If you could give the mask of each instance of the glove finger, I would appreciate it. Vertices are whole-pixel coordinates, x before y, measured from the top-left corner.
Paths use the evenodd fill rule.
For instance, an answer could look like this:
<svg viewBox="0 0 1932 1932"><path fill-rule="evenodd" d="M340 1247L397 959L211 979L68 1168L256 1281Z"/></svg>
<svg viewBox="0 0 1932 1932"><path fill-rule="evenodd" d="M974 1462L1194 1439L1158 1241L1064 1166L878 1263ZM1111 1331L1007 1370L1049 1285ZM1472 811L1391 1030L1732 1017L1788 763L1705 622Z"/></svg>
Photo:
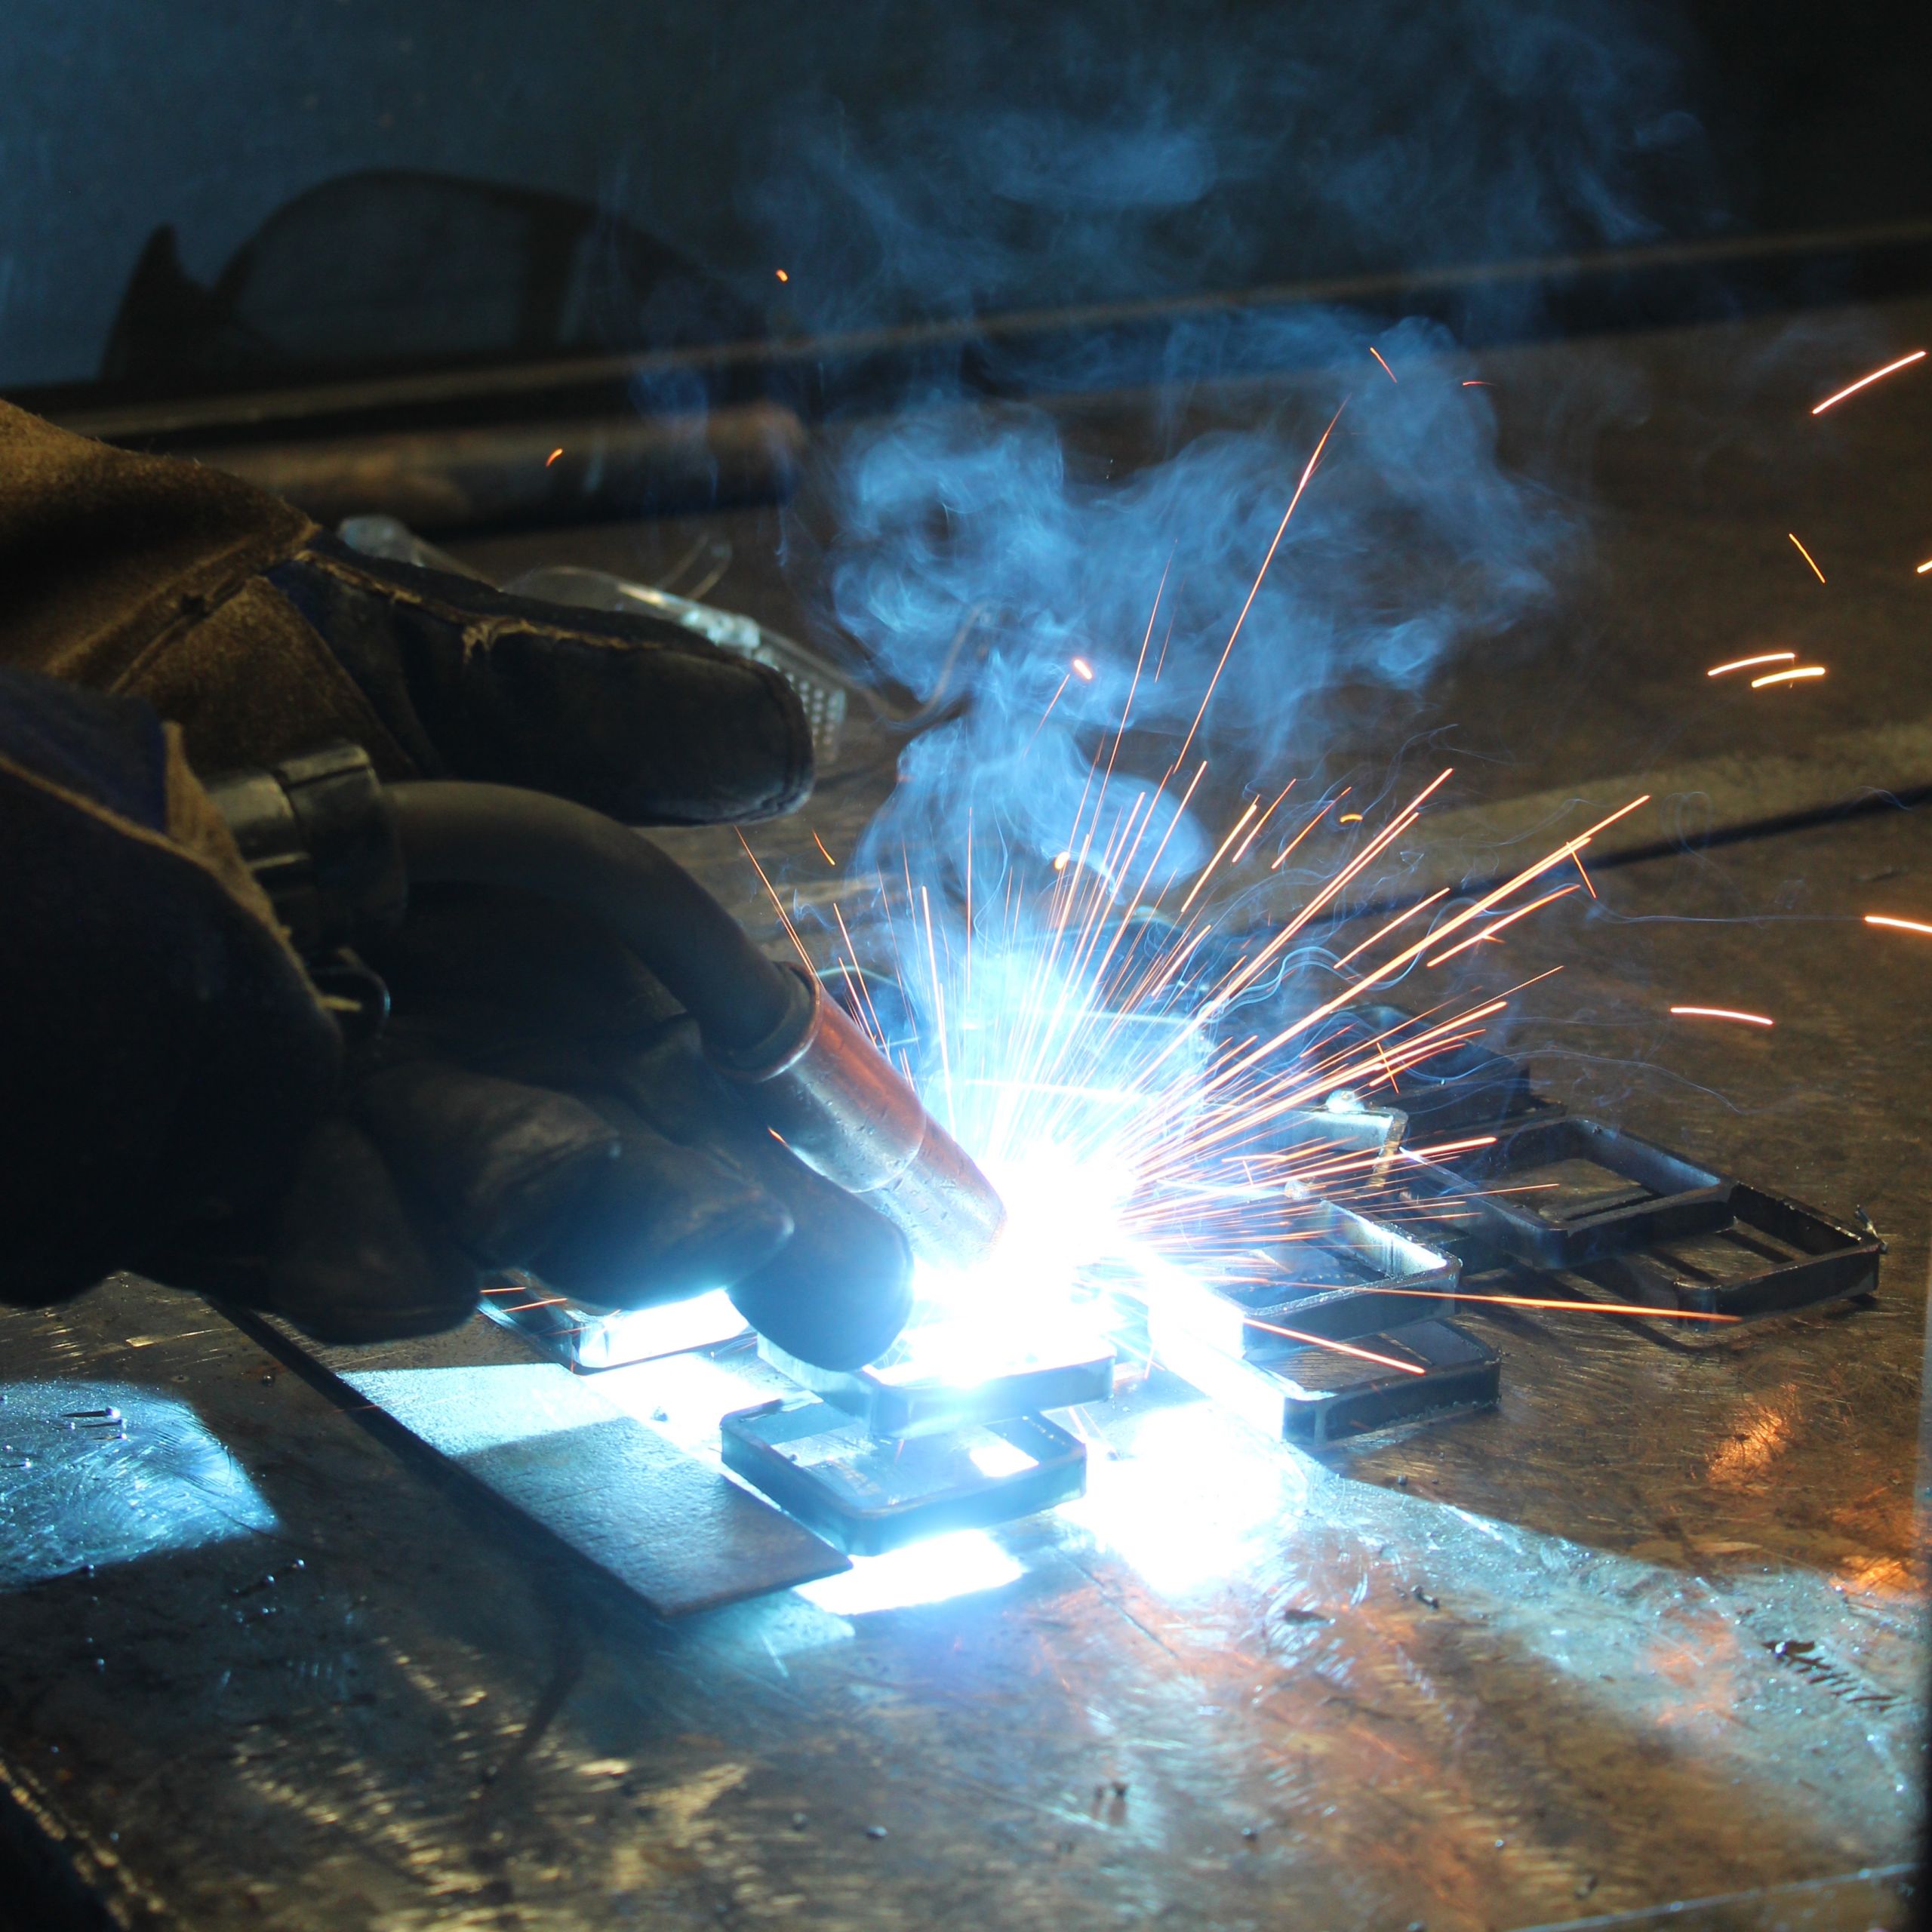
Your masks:
<svg viewBox="0 0 1932 1932"><path fill-rule="evenodd" d="M426 1334L457 1325L475 1309L480 1287L477 1267L427 1216L412 1214L374 1143L349 1121L337 1116L322 1121L306 1145L294 1184L281 1201L263 1304L318 1339L330 1342L365 1342Z"/></svg>
<svg viewBox="0 0 1932 1932"><path fill-rule="evenodd" d="M528 1270L563 1294L605 1306L640 1307L731 1285L771 1262L792 1235L792 1218L784 1204L759 1186L739 1165L667 1140L616 1103L599 1102L599 1111L623 1128L617 1155L591 1177L561 1233L530 1258Z"/></svg>
<svg viewBox="0 0 1932 1932"><path fill-rule="evenodd" d="M856 1198L809 1169L768 1136L734 1151L766 1192L783 1204L795 1226L792 1240L771 1261L731 1287L731 1300L755 1328L794 1355L828 1369L854 1369L882 1355L905 1324L912 1306L912 1256L901 1232Z"/></svg>
<svg viewBox="0 0 1932 1932"><path fill-rule="evenodd" d="M679 1143L720 1154L746 1171L768 1195L783 1203L795 1224L792 1241L774 1259L732 1287L732 1299L752 1325L793 1355L826 1367L854 1368L881 1355L903 1326L911 1306L912 1257L902 1234L861 1201L807 1168L780 1143L704 1057L694 1023L686 1020L662 1027L654 1041L611 1075L629 1103L660 1132Z"/></svg>
<svg viewBox="0 0 1932 1932"><path fill-rule="evenodd" d="M432 1201L457 1240L478 1260L495 1268L519 1267L555 1236L601 1171L620 1158L620 1137L599 1115L566 1094L497 1078L443 1062L425 1059L383 1068L359 1081L355 1097L356 1115L398 1178Z"/></svg>
<svg viewBox="0 0 1932 1932"><path fill-rule="evenodd" d="M751 1110L740 1093L718 1073L704 1054L697 1023L680 1011L660 1024L622 1058L605 1068L603 1078L656 1131L681 1144L737 1148L754 1142L772 1145L770 1131Z"/></svg>

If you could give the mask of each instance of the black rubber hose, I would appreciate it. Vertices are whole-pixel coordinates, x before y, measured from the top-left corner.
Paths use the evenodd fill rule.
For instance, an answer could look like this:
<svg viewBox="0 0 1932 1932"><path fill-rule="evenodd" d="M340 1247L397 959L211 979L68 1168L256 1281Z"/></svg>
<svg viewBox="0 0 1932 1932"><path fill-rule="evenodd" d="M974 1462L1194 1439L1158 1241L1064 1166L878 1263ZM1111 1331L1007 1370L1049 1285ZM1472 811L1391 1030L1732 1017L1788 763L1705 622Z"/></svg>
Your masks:
<svg viewBox="0 0 1932 1932"><path fill-rule="evenodd" d="M406 781L386 786L411 884L460 881L513 888L563 900L600 918L618 934L698 1023L708 1048L745 1054L773 1038L798 1002L796 978L761 952L737 921L688 872L642 836L600 813L544 793L479 782Z"/></svg>

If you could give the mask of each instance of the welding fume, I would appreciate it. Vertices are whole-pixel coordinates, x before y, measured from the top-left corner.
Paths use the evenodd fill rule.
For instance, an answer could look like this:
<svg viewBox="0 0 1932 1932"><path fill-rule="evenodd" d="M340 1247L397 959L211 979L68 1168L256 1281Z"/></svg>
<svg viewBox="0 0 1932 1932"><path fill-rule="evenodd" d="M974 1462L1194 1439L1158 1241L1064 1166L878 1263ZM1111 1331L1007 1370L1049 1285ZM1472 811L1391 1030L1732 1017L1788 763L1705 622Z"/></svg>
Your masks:
<svg viewBox="0 0 1932 1932"><path fill-rule="evenodd" d="M660 619L552 606L354 552L290 506L211 468L117 451L0 408L0 566L16 590L0 617L0 779L17 835L0 843L10 939L0 957L0 1013L10 1100L0 1157L14 1241L1 1296L18 1304L57 1302L119 1268L282 1317L315 1337L358 1341L433 1333L468 1318L489 1274L520 1269L577 1302L631 1308L722 1287L751 1323L797 1358L840 1370L878 1356L906 1319L915 1254L970 1260L996 1237L1004 1211L988 1183L816 978L768 959L697 881L629 827L751 820L792 808L813 782L808 721L783 678Z"/></svg>

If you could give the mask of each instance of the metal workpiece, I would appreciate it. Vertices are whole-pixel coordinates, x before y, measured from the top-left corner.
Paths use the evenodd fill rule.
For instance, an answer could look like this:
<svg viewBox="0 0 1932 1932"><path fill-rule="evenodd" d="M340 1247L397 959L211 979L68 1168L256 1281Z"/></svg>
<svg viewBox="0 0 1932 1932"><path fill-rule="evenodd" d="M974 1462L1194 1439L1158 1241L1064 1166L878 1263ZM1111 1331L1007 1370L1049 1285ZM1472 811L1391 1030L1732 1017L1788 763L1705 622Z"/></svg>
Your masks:
<svg viewBox="0 0 1932 1932"><path fill-rule="evenodd" d="M1526 1063L1475 1042L1466 1041L1404 1069L1397 1087L1412 1130L1432 1136L1490 1124L1523 1113L1537 1105ZM1371 1001L1340 1009L1321 1032L1314 1051L1328 1054L1374 1050L1374 1044L1412 1034L1426 1023L1403 1009L1386 1002Z"/></svg>
<svg viewBox="0 0 1932 1932"><path fill-rule="evenodd" d="M1346 1340L1451 1313L1461 1271L1460 1261L1388 1224L1334 1203L1309 1196L1297 1208L1297 1238L1281 1244L1275 1256L1281 1272L1278 1282L1183 1292L1164 1278L1149 1305L1230 1354L1265 1355L1278 1352L1279 1337L1269 1331L1284 1327L1334 1340Z"/></svg>
<svg viewBox="0 0 1932 1932"><path fill-rule="evenodd" d="M1303 1184L1312 1192L1336 1191L1385 1173L1409 1131L1409 1116L1401 1108L1365 1104L1353 1089L1337 1089L1321 1106L1287 1109L1275 1115L1248 1145L1253 1152L1269 1151L1292 1158L1297 1173L1306 1169L1312 1177Z"/></svg>
<svg viewBox="0 0 1932 1932"><path fill-rule="evenodd" d="M406 1455L425 1458L478 1499L621 1586L660 1617L678 1617L836 1574L843 1559L808 1529L724 1478L714 1467L601 1396L595 1381L546 1359L509 1329L479 1317L445 1334L373 1347L320 1345L281 1321L238 1313L236 1320L266 1348L300 1369Z"/></svg>
<svg viewBox="0 0 1932 1932"><path fill-rule="evenodd" d="M1439 1220L1444 1238L1496 1251L1529 1266L1557 1269L1572 1268L1654 1241L1710 1232L1729 1223L1734 1181L1624 1130L1593 1120L1561 1115L1531 1122L1445 1166L1414 1162L1401 1168L1404 1187Z"/></svg>
<svg viewBox="0 0 1932 1932"><path fill-rule="evenodd" d="M863 1423L834 1402L812 1399L772 1401L724 1417L720 1428L724 1464L835 1547L855 1556L878 1556L951 1531L985 1528L1044 1511L1084 1494L1087 1465L1085 1443L1041 1416L1017 1417L888 1444L878 1440Z"/></svg>
<svg viewBox="0 0 1932 1932"><path fill-rule="evenodd" d="M1496 1350L1451 1321L1428 1320L1404 1326L1398 1332L1363 1336L1349 1355L1275 1337L1271 1352L1259 1358L1225 1353L1179 1322L1156 1322L1152 1331L1153 1344L1166 1367L1264 1436L1314 1448L1424 1419L1496 1406L1500 1392L1500 1358Z"/></svg>
<svg viewBox="0 0 1932 1932"><path fill-rule="evenodd" d="M1567 1272L1559 1278L1583 1298L1644 1303L1659 1308L1749 1321L1875 1294L1885 1244L1870 1227L1862 1228L1741 1182L1734 1185L1729 1201L1730 1219L1722 1226L1666 1239Z"/></svg>
<svg viewBox="0 0 1932 1932"><path fill-rule="evenodd" d="M792 975L801 994L801 1018L788 1019L779 1044L763 1043L752 1054L712 1053L714 1063L738 1084L760 1116L798 1157L838 1185L863 1198L904 1232L916 1255L956 1266L971 1263L989 1251L1005 1223L1005 1209L990 1184L860 1029L816 980L801 971Z"/></svg>
<svg viewBox="0 0 1932 1932"><path fill-rule="evenodd" d="M890 1441L938 1435L962 1427L1004 1421L1018 1416L1107 1401L1113 1393L1116 1351L1112 1344L1091 1340L1082 1347L1055 1350L1016 1338L1011 1364L986 1374L954 1379L915 1356L901 1361L911 1336L905 1336L879 1362L851 1372L828 1371L792 1356L764 1337L758 1343L761 1358L789 1379L861 1421L874 1437Z"/></svg>
<svg viewBox="0 0 1932 1932"><path fill-rule="evenodd" d="M689 1299L631 1309L594 1309L558 1296L529 1276L512 1273L485 1284L482 1292L485 1315L517 1334L541 1353L576 1373L592 1374L724 1342L746 1334L748 1325L724 1290L714 1290Z"/></svg>

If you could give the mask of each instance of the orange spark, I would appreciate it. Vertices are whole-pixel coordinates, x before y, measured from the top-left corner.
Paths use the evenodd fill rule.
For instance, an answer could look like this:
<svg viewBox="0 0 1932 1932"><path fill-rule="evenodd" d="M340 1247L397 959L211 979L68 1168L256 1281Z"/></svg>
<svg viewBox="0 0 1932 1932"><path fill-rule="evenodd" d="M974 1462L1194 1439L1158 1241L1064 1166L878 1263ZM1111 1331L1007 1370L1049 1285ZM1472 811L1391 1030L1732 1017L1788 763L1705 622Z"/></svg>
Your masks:
<svg viewBox="0 0 1932 1932"><path fill-rule="evenodd" d="M1091 665L1082 657L1076 657L1071 660L1072 672L1084 681L1092 682L1094 674Z"/></svg>
<svg viewBox="0 0 1932 1932"><path fill-rule="evenodd" d="M1306 464L1208 684L1193 721L1168 771L1177 770L1197 733L1224 669L1296 509L1318 466L1346 404L1346 399L1327 424Z"/></svg>
<svg viewBox="0 0 1932 1932"><path fill-rule="evenodd" d="M1794 533L1787 533L1789 538L1822 584L1826 582L1824 574L1806 548Z"/></svg>
<svg viewBox="0 0 1932 1932"><path fill-rule="evenodd" d="M1707 1017L1770 1028L1776 1023L1770 1017L1740 1011L1682 1005L1671 1007L1669 1012L1675 1016Z"/></svg>
<svg viewBox="0 0 1932 1932"><path fill-rule="evenodd" d="M546 459L545 465L546 469L554 465L564 453L563 448L560 446L552 450Z"/></svg>
<svg viewBox="0 0 1932 1932"><path fill-rule="evenodd" d="M1731 660L1711 668L1706 673L1707 678L1715 678L1735 671L1774 663L1789 663L1795 660L1795 651L1784 651L1762 654L1736 660Z"/></svg>
<svg viewBox="0 0 1932 1932"><path fill-rule="evenodd" d="M1345 1004L1362 997L1369 988L1390 980L1435 943L1479 918L1521 887L1567 860L1601 832L1650 801L1651 795L1644 793L1598 821L1511 878L1492 888L1476 903L1453 917L1442 928L1407 948L1351 987L1312 1010L1281 1033L1263 1051L1269 1051L1321 1021ZM1303 921L1312 907L1304 909L1289 931ZM1397 824L1406 826L1407 816Z"/></svg>
<svg viewBox="0 0 1932 1932"><path fill-rule="evenodd" d="M803 942L770 880L739 827L734 826L733 829L777 913L783 928L809 972L817 970Z"/></svg>
<svg viewBox="0 0 1932 1932"><path fill-rule="evenodd" d="M1863 922L1872 926L1903 931L1932 937L1932 924L1888 915L1866 915Z"/></svg>
<svg viewBox="0 0 1932 1932"><path fill-rule="evenodd" d="M1063 872L1069 863L1070 854L1063 851L1056 856L1053 862L1053 868L1056 873Z"/></svg>
<svg viewBox="0 0 1932 1932"><path fill-rule="evenodd" d="M1377 349L1371 345L1369 352L1388 375L1392 383L1397 380L1392 369Z"/></svg>
<svg viewBox="0 0 1932 1932"><path fill-rule="evenodd" d="M1063 677L1036 727L1033 737L1036 739L1064 691L1069 680L1069 675Z"/></svg>
<svg viewBox="0 0 1932 1932"><path fill-rule="evenodd" d="M1577 888L1570 884L1549 893L1493 921L1491 924L1425 962L1426 968L1434 968L1472 946L1496 937L1503 929L1547 904L1573 893Z"/></svg>
<svg viewBox="0 0 1932 1932"><path fill-rule="evenodd" d="M1909 353L1868 374L1814 405L1810 413L1816 417L1840 401L1887 376L1917 362L1926 357L1927 351L1923 348Z"/></svg>
<svg viewBox="0 0 1932 1932"><path fill-rule="evenodd" d="M789 273L781 267L774 271L777 279L782 283L789 282Z"/></svg>
<svg viewBox="0 0 1932 1932"><path fill-rule="evenodd" d="M1285 1337L1306 1344L1346 1354L1376 1364L1417 1375L1425 1374L1423 1367L1327 1337L1321 1337L1249 1318L1244 1325Z"/></svg>
<svg viewBox="0 0 1932 1932"><path fill-rule="evenodd" d="M1231 863L1238 863L1243 859L1273 812L1294 788L1297 780L1291 778L1276 798L1261 814L1234 854Z"/></svg>
<svg viewBox="0 0 1932 1932"><path fill-rule="evenodd" d="M1663 1309L1644 1305L1466 1292L1459 1288L1453 1291L1457 1301L1527 1309L1617 1315L1718 1323L1734 1323L1741 1318L1726 1313ZM1435 1298L1441 1291L1374 1286L1358 1287L1357 1292L1426 1298Z"/></svg>
<svg viewBox="0 0 1932 1932"><path fill-rule="evenodd" d="M1337 824L1346 824L1361 822L1364 815L1359 812L1352 812L1343 814L1337 820Z"/></svg>
<svg viewBox="0 0 1932 1932"><path fill-rule="evenodd" d="M1478 379L1465 379L1461 383L1461 386L1495 386L1494 382Z"/></svg>
<svg viewBox="0 0 1932 1932"><path fill-rule="evenodd" d="M1915 567L1915 574L1923 575L1932 571L1932 559L1929 559Z"/></svg>
<svg viewBox="0 0 1932 1932"><path fill-rule="evenodd" d="M1333 970L1338 973L1397 927L1448 895L1449 888L1443 888L1399 913L1382 928L1336 961Z"/></svg>
<svg viewBox="0 0 1932 1932"><path fill-rule="evenodd" d="M1826 675L1826 667L1817 666L1796 667L1761 676L1751 681L1750 688L1755 689L1800 680L1822 678Z"/></svg>
<svg viewBox="0 0 1932 1932"><path fill-rule="evenodd" d="M824 845L818 834L814 830L811 834L813 841L829 866L836 866L837 863Z"/></svg>
<svg viewBox="0 0 1932 1932"><path fill-rule="evenodd" d="M1226 835L1199 875L1179 909L1183 913L1188 909L1223 855L1254 816L1259 808L1259 799L1251 800L1234 827Z"/></svg>
<svg viewBox="0 0 1932 1932"><path fill-rule="evenodd" d="M1278 857L1270 866L1271 870L1277 869L1315 828L1340 800L1352 788L1345 787L1343 792L1323 804L1306 826Z"/></svg>
<svg viewBox="0 0 1932 1932"><path fill-rule="evenodd" d="M1580 854L1571 854L1571 860L1580 875L1584 884L1593 900L1598 897L1594 885L1584 866Z"/></svg>

